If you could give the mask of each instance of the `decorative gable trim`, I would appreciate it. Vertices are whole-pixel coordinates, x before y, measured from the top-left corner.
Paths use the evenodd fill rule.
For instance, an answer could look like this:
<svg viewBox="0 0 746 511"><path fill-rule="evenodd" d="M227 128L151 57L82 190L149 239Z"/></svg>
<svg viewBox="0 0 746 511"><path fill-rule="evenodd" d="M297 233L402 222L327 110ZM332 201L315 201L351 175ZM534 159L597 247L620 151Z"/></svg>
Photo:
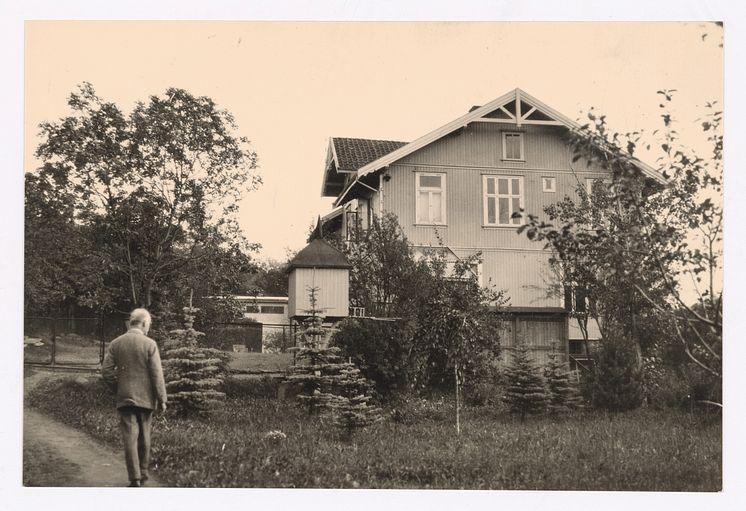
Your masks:
<svg viewBox="0 0 746 511"><path fill-rule="evenodd" d="M356 180L383 168L457 130L463 128L473 122L494 122L522 124L536 124L564 126L572 130L580 130L582 126L524 91L517 88L480 107L476 108L439 128L359 168ZM657 170L639 160L633 159L635 165L646 175L662 183L667 181ZM494 111L499 111L503 117L507 115L509 119L494 117ZM516 113L510 112L511 102ZM524 105L529 107L524 113ZM549 118L543 120L542 115Z"/></svg>

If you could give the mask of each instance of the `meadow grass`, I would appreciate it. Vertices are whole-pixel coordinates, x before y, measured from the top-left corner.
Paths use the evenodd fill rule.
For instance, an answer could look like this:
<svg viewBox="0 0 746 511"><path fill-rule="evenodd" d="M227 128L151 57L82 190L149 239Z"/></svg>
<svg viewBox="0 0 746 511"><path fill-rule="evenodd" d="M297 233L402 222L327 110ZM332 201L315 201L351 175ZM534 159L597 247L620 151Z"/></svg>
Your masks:
<svg viewBox="0 0 746 511"><path fill-rule="evenodd" d="M642 410L616 415L588 412L565 418L535 417L522 422L490 406L463 408L461 436L455 436L454 409L449 399L412 399L395 421L388 412L384 420L355 435L351 442L341 440L325 417L308 417L294 402L234 393L210 418L187 420L157 416L153 436L153 460L157 477L167 485L185 487L443 488L488 489L703 491L721 490L721 422L678 410ZM96 379L86 384L66 379L43 382L29 395L30 405L117 448L120 444L112 396ZM264 436L275 429L285 433L286 439L273 439Z"/></svg>

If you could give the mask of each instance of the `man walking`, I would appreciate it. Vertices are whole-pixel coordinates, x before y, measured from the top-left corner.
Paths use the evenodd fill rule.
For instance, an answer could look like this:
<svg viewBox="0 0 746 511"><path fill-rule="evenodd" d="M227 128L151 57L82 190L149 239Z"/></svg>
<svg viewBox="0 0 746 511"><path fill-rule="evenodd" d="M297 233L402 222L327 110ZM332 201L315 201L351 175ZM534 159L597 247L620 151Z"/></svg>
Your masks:
<svg viewBox="0 0 746 511"><path fill-rule="evenodd" d="M120 425L124 446L126 464L131 487L139 487L145 483L148 478L150 454L150 439L153 410L165 411L167 398L165 385L159 352L155 341L147 337L151 322L151 317L147 310L139 308L131 312L128 332L112 341L108 347L102 368L102 377L112 390L116 392L116 405L120 418Z"/></svg>

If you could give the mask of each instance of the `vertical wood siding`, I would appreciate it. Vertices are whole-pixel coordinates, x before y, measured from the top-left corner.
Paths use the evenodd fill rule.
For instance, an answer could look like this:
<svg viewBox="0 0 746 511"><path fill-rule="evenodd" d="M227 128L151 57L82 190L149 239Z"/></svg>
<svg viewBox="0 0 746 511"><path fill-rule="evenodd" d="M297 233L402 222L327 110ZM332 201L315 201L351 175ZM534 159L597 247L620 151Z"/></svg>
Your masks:
<svg viewBox="0 0 746 511"><path fill-rule="evenodd" d="M323 315L331 317L346 317L349 312L349 285L348 270L342 269L328 269L296 268L290 273L289 284L289 316L306 315L311 306L309 295L309 288L317 287L317 308L321 310Z"/></svg>
<svg viewBox="0 0 746 511"><path fill-rule="evenodd" d="M505 322L500 332L500 338L502 353L498 365L502 367L512 363L515 346L521 342L528 346L533 360L536 364L545 365L549 360L549 354L554 351L558 353L560 360L568 361L568 348L565 318L547 318L517 315L510 320Z"/></svg>
<svg viewBox="0 0 746 511"><path fill-rule="evenodd" d="M502 161L502 130L516 130L515 125L474 123L460 133L445 137L391 165L387 172L391 180L383 182L383 210L396 214L407 238L415 245L438 246L439 242L464 255L483 251L483 283L490 281L499 288L507 290L513 306L561 306L561 298L548 296L548 289L554 278L548 264L548 253L543 248L543 243L530 241L525 234L518 235L515 227L484 227L483 176L518 176L523 178L523 204L525 212L545 218L544 208L561 200L566 196L576 197L576 187L585 185L585 178L603 177L605 173L581 160L573 164L571 151L565 141L566 128L526 125L519 129L524 135L525 162ZM446 226L420 225L416 224L416 172L442 173L446 180ZM556 192L542 192L542 177L555 177Z"/></svg>

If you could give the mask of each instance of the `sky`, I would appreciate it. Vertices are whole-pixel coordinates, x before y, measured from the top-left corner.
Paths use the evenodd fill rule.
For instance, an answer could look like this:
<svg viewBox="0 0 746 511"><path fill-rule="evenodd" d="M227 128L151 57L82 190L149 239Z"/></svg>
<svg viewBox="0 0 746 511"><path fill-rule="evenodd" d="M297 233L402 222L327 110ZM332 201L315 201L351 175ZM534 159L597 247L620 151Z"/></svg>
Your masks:
<svg viewBox="0 0 746 511"><path fill-rule="evenodd" d="M723 100L723 66L720 28L699 22L336 22L28 21L25 28L25 92L24 169L34 169L39 163L34 157L40 122L61 118L68 112L67 97L83 81L91 82L99 95L129 112L136 102L175 86L210 97L235 116L239 134L247 137L258 154L263 186L244 195L239 214L240 224L249 241L262 244L258 259L284 260L288 251L303 248L309 227L331 208L332 199L321 198L321 181L329 137L338 136L411 141L517 86L575 120L592 106L607 115L610 126L621 132L660 128L657 90L676 89L677 116L682 139L696 148L701 139L696 123L706 102ZM656 154L642 156L654 165Z"/></svg>

